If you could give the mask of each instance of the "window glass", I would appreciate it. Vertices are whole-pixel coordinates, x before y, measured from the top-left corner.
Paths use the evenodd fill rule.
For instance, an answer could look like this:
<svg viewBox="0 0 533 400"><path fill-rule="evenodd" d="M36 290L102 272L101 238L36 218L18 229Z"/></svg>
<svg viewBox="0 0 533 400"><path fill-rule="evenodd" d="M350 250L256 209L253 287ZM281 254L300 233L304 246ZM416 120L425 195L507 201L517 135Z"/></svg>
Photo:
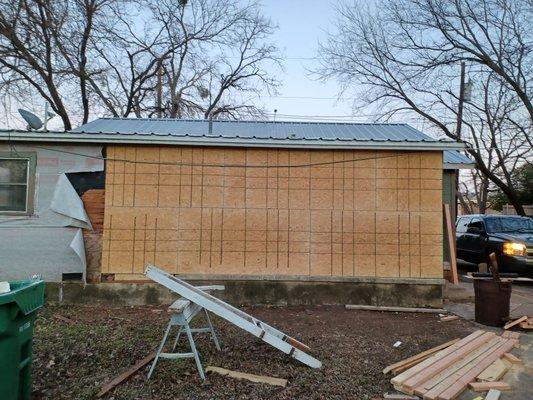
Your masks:
<svg viewBox="0 0 533 400"><path fill-rule="evenodd" d="M467 226L471 219L470 217L462 217L458 219L456 227L456 232L459 233L465 233L467 230Z"/></svg>
<svg viewBox="0 0 533 400"><path fill-rule="evenodd" d="M474 217L468 225L469 228L477 228L483 230L485 230L483 222L480 218Z"/></svg>
<svg viewBox="0 0 533 400"><path fill-rule="evenodd" d="M0 159L0 184L6 184L13 183L26 184L27 180L28 164L29 160L25 159Z"/></svg>
<svg viewBox="0 0 533 400"><path fill-rule="evenodd" d="M527 231L533 231L533 219L525 217L504 217L502 218L495 217L487 219L487 229L491 232L504 232Z"/></svg>
<svg viewBox="0 0 533 400"><path fill-rule="evenodd" d="M28 181L28 172L30 159L0 158L0 212L23 212L27 211Z"/></svg>

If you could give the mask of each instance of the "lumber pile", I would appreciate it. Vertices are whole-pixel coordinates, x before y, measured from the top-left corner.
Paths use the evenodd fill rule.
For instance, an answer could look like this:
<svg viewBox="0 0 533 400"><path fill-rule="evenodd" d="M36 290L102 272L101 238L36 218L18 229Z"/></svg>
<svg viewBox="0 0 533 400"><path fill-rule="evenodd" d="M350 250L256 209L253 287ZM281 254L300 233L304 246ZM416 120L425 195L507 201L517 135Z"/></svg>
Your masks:
<svg viewBox="0 0 533 400"><path fill-rule="evenodd" d="M509 329L519 327L522 329L527 330L533 330L533 318L529 318L528 316L522 316L522 317L509 321L504 327L505 330Z"/></svg>
<svg viewBox="0 0 533 400"><path fill-rule="evenodd" d="M521 361L509 352L518 344L519 333L506 331L503 336L499 336L492 332L478 330L467 337L449 342L394 364L384 369L384 373L399 373L390 380L395 389L407 395L415 395L421 397L425 400L453 400L469 387L473 390L479 391L500 390L510 390L509 385L500 380L513 364Z"/></svg>

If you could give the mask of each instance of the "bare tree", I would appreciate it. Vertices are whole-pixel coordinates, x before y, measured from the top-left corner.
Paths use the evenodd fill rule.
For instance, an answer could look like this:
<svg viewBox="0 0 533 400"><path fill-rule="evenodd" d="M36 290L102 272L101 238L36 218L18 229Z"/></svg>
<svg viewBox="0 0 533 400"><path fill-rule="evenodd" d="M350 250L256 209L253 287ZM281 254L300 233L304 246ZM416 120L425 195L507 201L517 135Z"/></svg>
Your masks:
<svg viewBox="0 0 533 400"><path fill-rule="evenodd" d="M65 129L71 129L74 120L83 123L87 122L91 113L118 116L148 116L216 118L222 116L234 117L258 112L249 96L263 91L275 90L277 83L267 68L268 64L279 65L278 50L269 40L274 28L271 22L260 14L260 5L254 2L242 3L214 0L176 1L172 0L16 0L0 3L0 95L17 97L21 103L35 92L46 101L61 118Z"/></svg>
<svg viewBox="0 0 533 400"><path fill-rule="evenodd" d="M355 90L365 106L371 106L382 111L382 119L389 119L403 113L413 113L429 122L438 133L465 143L468 152L474 159L482 174L505 193L519 214L525 214L509 176L514 166L531 159L531 129L533 118L530 95L533 75L533 53L530 23L532 13L531 0L391 0L378 3L375 8L363 9L357 6L344 6L339 9L336 30L321 47L322 67L316 72L324 79L338 79L343 90ZM468 64L470 78L475 82L481 82L471 101L465 101L458 92L460 63ZM460 103L465 111L458 111Z"/></svg>
<svg viewBox="0 0 533 400"><path fill-rule="evenodd" d="M269 20L261 16L256 3L240 6L236 3L219 0L214 1L198 0L184 8L172 0L164 0L150 6L154 26L161 26L161 36L165 44L163 48L174 50L161 58L162 105L153 107L162 115L172 117L190 117L217 118L222 116L238 117L244 114L253 114L259 111L246 96L252 94L256 95L263 90L275 90L278 83L263 67L269 64L276 67L280 65L277 48L266 40L273 32L273 25ZM145 108L151 109L148 103Z"/></svg>

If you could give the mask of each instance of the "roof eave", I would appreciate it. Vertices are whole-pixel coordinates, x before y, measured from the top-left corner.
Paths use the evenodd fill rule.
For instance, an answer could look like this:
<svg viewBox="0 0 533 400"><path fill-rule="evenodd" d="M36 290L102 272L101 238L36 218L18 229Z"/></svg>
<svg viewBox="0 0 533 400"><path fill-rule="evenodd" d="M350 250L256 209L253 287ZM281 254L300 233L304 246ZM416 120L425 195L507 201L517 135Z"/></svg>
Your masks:
<svg viewBox="0 0 533 400"><path fill-rule="evenodd" d="M400 149L407 150L459 150L464 148L463 144L455 142L433 141L399 141L321 140L282 139L252 139L209 137L179 137L168 135L125 135L98 133L94 134L89 133L30 132L4 131L0 133L0 141L33 142L73 143L96 144L141 144L178 145L185 146L189 145L204 146L235 147L300 148L327 149L355 149L388 150Z"/></svg>
<svg viewBox="0 0 533 400"><path fill-rule="evenodd" d="M468 164L458 163L443 163L443 169L448 170L470 169L474 169L475 167L475 163Z"/></svg>

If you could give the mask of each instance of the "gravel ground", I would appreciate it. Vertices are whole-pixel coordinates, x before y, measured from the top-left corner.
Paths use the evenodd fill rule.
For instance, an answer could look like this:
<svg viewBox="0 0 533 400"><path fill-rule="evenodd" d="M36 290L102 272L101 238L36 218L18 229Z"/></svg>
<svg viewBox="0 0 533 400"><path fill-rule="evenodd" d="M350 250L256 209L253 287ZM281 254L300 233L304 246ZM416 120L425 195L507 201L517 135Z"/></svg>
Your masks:
<svg viewBox="0 0 533 400"><path fill-rule="evenodd" d="M108 399L373 399L393 390L388 379L380 371L387 365L457 337L464 337L476 328L467 321L439 322L437 315L346 310L340 307L295 307L279 308L255 307L244 310L294 337L311 347L313 355L323 362L322 369L311 369L219 318L212 318L223 347L218 353L207 335L197 335L196 341L204 367L211 365L238 371L289 379L288 387L283 388L237 380L213 374L203 384L197 374L193 360L161 360L151 380L146 382L147 367L104 397ZM89 399L94 397L102 384L147 355L157 347L169 318L164 308L144 307L130 307L108 308L98 307L48 306L39 312L34 335L33 389L35 399ZM57 316L67 317L75 322L69 324ZM400 340L403 344L397 349L391 345ZM186 349L186 341L182 341L182 349Z"/></svg>

